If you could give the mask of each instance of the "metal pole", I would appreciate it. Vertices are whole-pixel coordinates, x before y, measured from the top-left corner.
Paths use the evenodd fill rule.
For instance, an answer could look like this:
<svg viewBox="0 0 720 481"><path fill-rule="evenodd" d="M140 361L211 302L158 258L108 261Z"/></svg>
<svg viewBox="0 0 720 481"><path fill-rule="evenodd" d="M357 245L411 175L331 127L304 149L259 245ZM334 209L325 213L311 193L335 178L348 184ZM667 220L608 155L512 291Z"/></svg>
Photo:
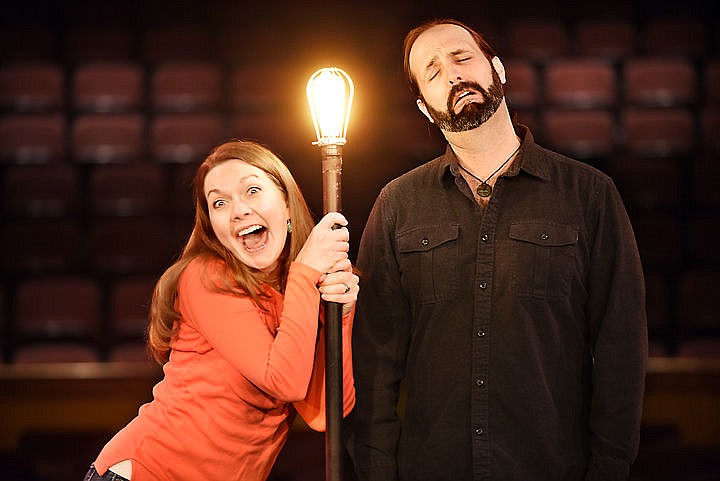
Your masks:
<svg viewBox="0 0 720 481"><path fill-rule="evenodd" d="M342 436L343 386L342 349L342 304L328 301L325 305L325 351L326 373L326 432L325 436L326 458L326 481L338 481L342 480L343 462ZM323 189L323 207L324 213L333 212L341 212L342 150L339 144L321 145Z"/></svg>

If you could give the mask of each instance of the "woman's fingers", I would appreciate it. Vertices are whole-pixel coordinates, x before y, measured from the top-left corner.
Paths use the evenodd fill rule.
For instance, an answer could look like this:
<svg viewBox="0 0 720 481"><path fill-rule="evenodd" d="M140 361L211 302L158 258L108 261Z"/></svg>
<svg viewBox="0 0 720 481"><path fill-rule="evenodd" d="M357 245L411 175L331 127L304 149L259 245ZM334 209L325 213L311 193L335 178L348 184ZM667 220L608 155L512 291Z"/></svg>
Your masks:
<svg viewBox="0 0 720 481"><path fill-rule="evenodd" d="M330 272L334 265L347 258L350 247L349 242L349 232L347 228L347 221L341 213L332 212L325 215L312 230L308 238L296 259L312 267L321 272ZM335 228L338 224L343 227Z"/></svg>
<svg viewBox="0 0 720 481"><path fill-rule="evenodd" d="M322 219L318 223L318 225L322 225L331 228L335 225L346 226L348 225L348 221L341 213L337 212L330 212L325 214Z"/></svg>
<svg viewBox="0 0 720 481"><path fill-rule="evenodd" d="M323 299L327 301L343 303L350 303L356 301L359 290L359 277L351 272L347 271L338 271L326 275L319 286L319 290Z"/></svg>

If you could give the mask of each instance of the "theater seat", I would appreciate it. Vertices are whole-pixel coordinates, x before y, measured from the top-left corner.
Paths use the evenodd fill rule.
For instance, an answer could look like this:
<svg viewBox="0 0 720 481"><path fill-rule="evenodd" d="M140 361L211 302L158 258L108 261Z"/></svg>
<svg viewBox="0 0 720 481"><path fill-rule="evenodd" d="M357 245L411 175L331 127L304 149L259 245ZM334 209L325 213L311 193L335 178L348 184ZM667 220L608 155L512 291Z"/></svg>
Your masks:
<svg viewBox="0 0 720 481"><path fill-rule="evenodd" d="M692 114L689 110L680 108L668 108L658 109L629 107L621 111L621 126L623 134L623 148L629 155L651 157L688 156L695 152L697 145L697 134Z"/></svg>
<svg viewBox="0 0 720 481"><path fill-rule="evenodd" d="M707 102L713 105L720 105L720 57L717 57L710 59L705 63L704 76L704 80L705 98Z"/></svg>
<svg viewBox="0 0 720 481"><path fill-rule="evenodd" d="M4 274L8 274L21 276L28 275L41 275L55 273L76 272L81 266L82 262L83 236L77 221L72 219L30 219L4 222L0 228L0 237L3 248L0 252L0 266Z"/></svg>
<svg viewBox="0 0 720 481"><path fill-rule="evenodd" d="M687 356L702 357L720 357L720 312L717 308L715 289L720 283L720 270L716 268L701 267L682 272L679 279L676 316L680 325L680 333L679 354Z"/></svg>
<svg viewBox="0 0 720 481"><path fill-rule="evenodd" d="M170 265L171 253L169 249L169 242L170 232L168 222L165 217L107 218L94 220L89 227L89 249L87 256L90 267L94 272L106 275L138 275L142 274L157 275Z"/></svg>
<svg viewBox="0 0 720 481"><path fill-rule="evenodd" d="M166 163L199 163L207 156L210 150L226 138L225 126L221 114L209 113L167 113L154 116L150 124L150 154L154 161Z"/></svg>
<svg viewBox="0 0 720 481"><path fill-rule="evenodd" d="M260 113L275 112L283 109L293 100L290 96L293 91L287 86L307 81L307 79L299 79L294 76L292 70L285 65L266 62L236 66L231 72L228 83L229 87L229 97L230 105L236 113Z"/></svg>
<svg viewBox="0 0 720 481"><path fill-rule="evenodd" d="M703 151L711 155L720 154L720 135L717 134L720 132L720 105L715 105L713 106L709 106L701 110L700 115L700 126L701 146Z"/></svg>
<svg viewBox="0 0 720 481"><path fill-rule="evenodd" d="M130 61L136 57L134 32L129 28L118 24L116 25L92 25L84 26L74 25L68 28L65 37L64 53L69 63L76 65L97 61L110 62L118 61L125 62Z"/></svg>
<svg viewBox="0 0 720 481"><path fill-rule="evenodd" d="M198 24L180 24L172 25L150 25L141 33L140 38L141 47L140 52L143 62L149 65L170 61L187 60L206 60L212 58L214 52L209 32Z"/></svg>
<svg viewBox="0 0 720 481"><path fill-rule="evenodd" d="M109 316L112 344L127 340L143 340L149 321L149 310L155 284L160 276L143 275L139 276L129 276L117 278L109 288Z"/></svg>
<svg viewBox="0 0 720 481"><path fill-rule="evenodd" d="M97 164L134 162L138 161L143 151L144 117L138 113L128 113L126 114L83 114L75 118L72 128L72 152L74 161L81 164Z"/></svg>
<svg viewBox="0 0 720 481"><path fill-rule="evenodd" d="M539 103L538 87L540 79L536 67L527 59L512 58L503 61L506 73L507 81L504 87L508 106L513 109L524 109L535 108Z"/></svg>
<svg viewBox="0 0 720 481"><path fill-rule="evenodd" d="M132 61L99 61L80 64L75 70L72 77L72 106L75 111L104 113L136 111L143 106L144 73L141 65Z"/></svg>
<svg viewBox="0 0 720 481"><path fill-rule="evenodd" d="M565 55L569 52L569 42L568 33L565 27L560 21L550 18L536 18L511 18L506 25L505 32L511 56L525 58L538 62L542 62L554 57Z"/></svg>
<svg viewBox="0 0 720 481"><path fill-rule="evenodd" d="M0 116L0 161L12 164L45 164L59 162L65 159L66 150L65 137L66 120L64 115L59 113L29 114L16 113Z"/></svg>
<svg viewBox="0 0 720 481"><path fill-rule="evenodd" d="M549 146L568 156L584 159L602 159L608 157L613 153L616 143L614 118L609 110L600 109L584 110L562 109L547 109L543 115L542 120L542 127L543 137Z"/></svg>
<svg viewBox="0 0 720 481"><path fill-rule="evenodd" d="M606 58L614 62L620 61L637 53L636 28L631 21L621 18L586 18L578 21L575 27L576 51L579 55Z"/></svg>
<svg viewBox="0 0 720 481"><path fill-rule="evenodd" d="M651 55L677 55L693 59L703 59L710 50L710 35L704 20L697 17L669 16L660 16L648 19L641 33L642 45L645 51Z"/></svg>
<svg viewBox="0 0 720 481"><path fill-rule="evenodd" d="M80 196L80 175L74 166L64 163L59 163L48 165L10 165L6 167L2 181L2 209L7 219L12 218L41 218L45 217L60 218L72 216L78 212Z"/></svg>
<svg viewBox="0 0 720 481"><path fill-rule="evenodd" d="M671 107L680 106L691 106L697 102L699 93L697 73L693 65L689 59L683 57L657 56L634 57L626 59L623 64L623 71L625 99L630 105L643 106Z"/></svg>
<svg viewBox="0 0 720 481"><path fill-rule="evenodd" d="M545 101L551 106L571 108L610 108L615 106L617 91L617 82L615 70L612 64L605 59L587 58L567 58L548 61L545 67Z"/></svg>
<svg viewBox="0 0 720 481"><path fill-rule="evenodd" d="M79 352L75 348L79 343L86 346L98 341L101 330L101 309L102 291L95 279L85 276L56 275L31 278L19 282L14 300L15 306L14 327L16 346L31 344L41 345L45 342L64 343L72 343L73 348L56 350L67 354Z"/></svg>
<svg viewBox="0 0 720 481"><path fill-rule="evenodd" d="M11 63L0 66L0 108L20 112L45 112L56 111L65 105L64 90L65 79L62 65L52 61L36 62L19 62Z"/></svg>
<svg viewBox="0 0 720 481"><path fill-rule="evenodd" d="M683 254L680 242L680 222L678 216L671 213L643 212L631 213L630 217L637 242L640 256L645 270L661 270L665 271L678 268L683 263Z"/></svg>
<svg viewBox="0 0 720 481"><path fill-rule="evenodd" d="M134 164L119 164L99 165L90 171L88 183L89 187L90 213L95 216L119 217L157 215L161 214L165 211L167 196L166 173L162 165L142 163Z"/></svg>
<svg viewBox="0 0 720 481"><path fill-rule="evenodd" d="M681 163L676 158L624 158L618 157L606 161L606 170L615 182L622 197L629 211L634 212L677 212L682 204L683 187Z"/></svg>
<svg viewBox="0 0 720 481"><path fill-rule="evenodd" d="M151 75L150 84L150 92L151 106L155 111L174 112L185 112L215 110L219 108L221 103L223 81L221 67L214 63L197 61L192 62L188 61L180 62L163 62L155 68Z"/></svg>

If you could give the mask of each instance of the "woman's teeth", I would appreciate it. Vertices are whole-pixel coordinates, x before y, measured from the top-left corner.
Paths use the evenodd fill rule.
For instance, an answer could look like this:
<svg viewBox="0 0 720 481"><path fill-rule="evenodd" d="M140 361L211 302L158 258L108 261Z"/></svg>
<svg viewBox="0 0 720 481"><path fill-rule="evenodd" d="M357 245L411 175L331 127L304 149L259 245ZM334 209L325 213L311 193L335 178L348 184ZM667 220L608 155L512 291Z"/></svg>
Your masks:
<svg viewBox="0 0 720 481"><path fill-rule="evenodd" d="M238 232L237 236L240 237L250 234L259 230L263 228L261 225L254 225L246 228Z"/></svg>

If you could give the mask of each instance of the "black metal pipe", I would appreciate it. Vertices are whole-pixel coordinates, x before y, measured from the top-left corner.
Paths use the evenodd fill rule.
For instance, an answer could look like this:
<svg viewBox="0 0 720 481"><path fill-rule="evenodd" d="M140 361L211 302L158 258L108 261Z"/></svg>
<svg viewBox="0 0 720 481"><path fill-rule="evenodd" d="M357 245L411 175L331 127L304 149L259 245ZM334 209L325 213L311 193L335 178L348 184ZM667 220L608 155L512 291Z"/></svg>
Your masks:
<svg viewBox="0 0 720 481"><path fill-rule="evenodd" d="M342 332L342 304L328 301L325 305L325 340L326 394L325 475L326 481L338 481L342 480L343 462L342 422L343 400ZM341 212L342 154L342 146L334 144L321 145L323 189L323 209L325 214L329 212Z"/></svg>

